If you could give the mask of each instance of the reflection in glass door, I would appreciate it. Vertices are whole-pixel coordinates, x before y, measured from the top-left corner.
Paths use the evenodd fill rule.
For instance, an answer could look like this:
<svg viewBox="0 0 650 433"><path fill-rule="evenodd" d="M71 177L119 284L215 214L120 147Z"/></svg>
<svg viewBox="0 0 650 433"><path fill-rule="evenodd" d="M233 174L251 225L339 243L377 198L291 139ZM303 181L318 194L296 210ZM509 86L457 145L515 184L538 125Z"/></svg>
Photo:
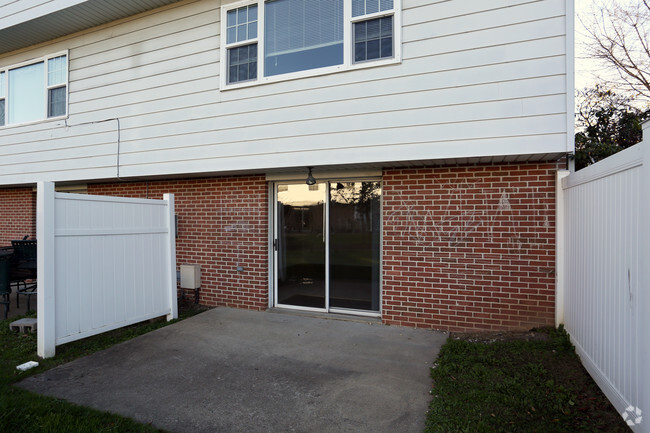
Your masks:
<svg viewBox="0 0 650 433"><path fill-rule="evenodd" d="M337 310L378 313L380 309L380 252L381 236L380 183L375 181L359 182L342 182L317 183L311 186L300 184L277 185L277 202L275 243L276 257L276 305L303 308L313 308L326 311Z"/></svg>
<svg viewBox="0 0 650 433"><path fill-rule="evenodd" d="M380 272L380 182L332 182L329 186L330 195L329 206L329 303L331 309L337 308L379 312Z"/></svg>
<svg viewBox="0 0 650 433"><path fill-rule="evenodd" d="M280 304L324 309L326 293L325 274L325 221L326 183L309 186L304 184L290 185L278 185L277 196L277 234L276 238L277 260L277 303Z"/></svg>

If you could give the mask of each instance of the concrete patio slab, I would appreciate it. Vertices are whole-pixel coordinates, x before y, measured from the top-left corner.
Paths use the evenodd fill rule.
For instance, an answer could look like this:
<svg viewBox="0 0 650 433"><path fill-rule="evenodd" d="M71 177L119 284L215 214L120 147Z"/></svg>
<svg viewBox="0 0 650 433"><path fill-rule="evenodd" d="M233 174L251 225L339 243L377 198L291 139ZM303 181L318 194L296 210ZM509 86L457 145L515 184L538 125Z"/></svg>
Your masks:
<svg viewBox="0 0 650 433"><path fill-rule="evenodd" d="M123 415L172 432L423 432L430 395L429 370L447 336L441 332L287 314L218 308L29 378L17 385L25 389Z"/></svg>

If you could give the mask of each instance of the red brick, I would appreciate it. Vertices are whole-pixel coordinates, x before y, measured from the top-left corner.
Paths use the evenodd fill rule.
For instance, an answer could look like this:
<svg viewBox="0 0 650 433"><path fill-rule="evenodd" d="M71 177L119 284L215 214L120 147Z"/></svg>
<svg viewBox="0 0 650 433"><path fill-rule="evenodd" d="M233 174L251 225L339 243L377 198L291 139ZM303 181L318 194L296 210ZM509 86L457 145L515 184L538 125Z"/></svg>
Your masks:
<svg viewBox="0 0 650 433"><path fill-rule="evenodd" d="M11 245L11 240L21 239L27 235L33 238L36 238L36 192L30 187L28 188L4 188L0 189L0 246L7 246Z"/></svg>
<svg viewBox="0 0 650 433"><path fill-rule="evenodd" d="M554 286L554 276L555 222L555 172L558 167L555 163L509 164L398 170L385 170L383 187L384 219L383 231L399 242L383 244L383 262L401 267L416 260L423 265L416 267L411 265L405 274L414 280L419 276L425 279L397 283L394 279L384 279L384 293L389 292L407 305L415 302L431 315L420 314L418 326L456 330L481 329L516 329L553 324ZM382 315L398 323L413 324L413 320L394 308L392 304L384 302ZM434 310L422 305L422 295L413 291L414 287L435 294L428 302L434 308L445 306L446 310L438 310L434 319Z"/></svg>
<svg viewBox="0 0 650 433"><path fill-rule="evenodd" d="M88 185L89 194L145 198L162 198L163 193L174 193L176 212L179 218L177 245L177 261L178 265L188 263L201 265L202 275L200 298L202 304L213 306L225 306L261 310L268 306L268 189L264 176L212 178L199 179L97 184ZM239 273L236 269L240 264L245 270Z"/></svg>
<svg viewBox="0 0 650 433"><path fill-rule="evenodd" d="M506 330L554 324L555 224L555 163L517 164L516 163L438 168L385 169L383 179L383 256L382 319L387 324L453 330ZM199 263L202 268L201 303L263 310L268 305L268 190L264 176L231 177L94 184L88 186L89 193L144 198L161 198L163 193L174 193L179 223L179 236L177 240L177 263ZM35 236L35 194L31 188L0 188L0 246L25 235ZM245 267L243 273L236 270L238 265Z"/></svg>

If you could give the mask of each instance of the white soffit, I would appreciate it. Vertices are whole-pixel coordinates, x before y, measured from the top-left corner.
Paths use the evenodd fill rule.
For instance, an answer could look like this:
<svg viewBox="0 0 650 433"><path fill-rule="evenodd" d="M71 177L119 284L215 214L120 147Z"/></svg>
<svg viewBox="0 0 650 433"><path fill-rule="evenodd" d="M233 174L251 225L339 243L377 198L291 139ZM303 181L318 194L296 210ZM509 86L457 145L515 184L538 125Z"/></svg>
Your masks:
<svg viewBox="0 0 650 433"><path fill-rule="evenodd" d="M27 47L93 27L173 3L180 0L84 0L56 0L43 2L36 6L26 9L12 11L4 8L9 8L13 3L0 7L0 53L5 53Z"/></svg>
<svg viewBox="0 0 650 433"><path fill-rule="evenodd" d="M312 174L319 180L352 179L361 179L382 178L382 169L350 170L323 169L318 167L313 167ZM266 173L266 181L294 181L306 179L308 172L308 168L300 169L282 172Z"/></svg>

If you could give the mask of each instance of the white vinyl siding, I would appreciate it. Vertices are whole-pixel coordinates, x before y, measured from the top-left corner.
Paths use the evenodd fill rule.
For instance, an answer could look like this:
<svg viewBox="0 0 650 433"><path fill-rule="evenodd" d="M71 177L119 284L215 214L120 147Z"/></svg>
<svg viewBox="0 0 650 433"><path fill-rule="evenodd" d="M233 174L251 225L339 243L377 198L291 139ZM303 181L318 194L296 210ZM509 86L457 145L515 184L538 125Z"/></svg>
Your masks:
<svg viewBox="0 0 650 433"><path fill-rule="evenodd" d="M202 0L183 2L131 19L60 40L29 52L0 57L0 68L69 48L69 123L49 122L0 130L0 185L47 180L114 179L119 146L120 177L204 173L249 172L296 167L347 164L406 165L413 161L462 162L535 160L568 151L567 79L567 24L564 0L523 1L497 0L403 1L399 18L402 38L401 63L350 69L342 71L220 91L220 71L226 71L219 47L226 35L220 35L222 12L218 2Z"/></svg>
<svg viewBox="0 0 650 433"><path fill-rule="evenodd" d="M127 19L139 13L180 1L178 0L27 0L5 0L0 3L0 31L2 35L0 39L0 53L4 53L21 50L76 33L122 19Z"/></svg>
<svg viewBox="0 0 650 433"><path fill-rule="evenodd" d="M42 16L48 13L55 12L64 8L72 6L76 4L81 3L86 0L68 0L64 1L40 0L15 0L11 1L5 1L0 4L0 17L3 26L10 27L19 24L25 20L31 19Z"/></svg>

